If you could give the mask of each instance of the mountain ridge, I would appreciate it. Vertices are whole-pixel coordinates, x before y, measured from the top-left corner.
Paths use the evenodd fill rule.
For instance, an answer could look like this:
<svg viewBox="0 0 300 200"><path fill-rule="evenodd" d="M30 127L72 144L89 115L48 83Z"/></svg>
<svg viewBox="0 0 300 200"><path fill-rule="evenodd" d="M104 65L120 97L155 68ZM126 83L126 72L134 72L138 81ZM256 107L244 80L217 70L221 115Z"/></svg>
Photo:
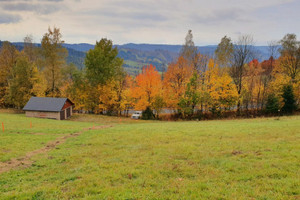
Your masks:
<svg viewBox="0 0 300 200"><path fill-rule="evenodd" d="M137 74L141 72L143 66L153 64L160 73L166 71L168 64L176 60L183 45L161 44L149 44L143 43L141 44L131 43L120 45L114 45L114 47L117 47L119 52L118 56L124 60L123 68L130 74ZM76 65L78 69L83 69L85 56L87 51L94 48L95 45L87 43L79 43L75 44L65 43L63 45L68 51L67 63L69 64L72 63ZM207 45L205 46L197 46L197 48L201 54L213 56L216 49L218 45ZM258 51L260 56L257 60L262 61L268 59L268 46L253 46ZM24 43L20 42L12 42L19 50L23 48ZM34 44L37 46L40 46L39 42ZM0 45L1 47L1 40Z"/></svg>

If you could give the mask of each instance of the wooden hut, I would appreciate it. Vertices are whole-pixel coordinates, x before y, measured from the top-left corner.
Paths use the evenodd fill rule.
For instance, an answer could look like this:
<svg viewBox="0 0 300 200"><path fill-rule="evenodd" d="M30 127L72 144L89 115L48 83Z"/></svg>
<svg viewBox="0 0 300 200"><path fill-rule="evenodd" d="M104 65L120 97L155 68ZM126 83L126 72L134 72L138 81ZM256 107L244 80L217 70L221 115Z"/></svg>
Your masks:
<svg viewBox="0 0 300 200"><path fill-rule="evenodd" d="M47 118L61 120L69 118L72 114L73 112L72 107L74 104L67 98L60 98L40 97L31 97L31 98L27 103L23 109L25 112L27 117Z"/></svg>

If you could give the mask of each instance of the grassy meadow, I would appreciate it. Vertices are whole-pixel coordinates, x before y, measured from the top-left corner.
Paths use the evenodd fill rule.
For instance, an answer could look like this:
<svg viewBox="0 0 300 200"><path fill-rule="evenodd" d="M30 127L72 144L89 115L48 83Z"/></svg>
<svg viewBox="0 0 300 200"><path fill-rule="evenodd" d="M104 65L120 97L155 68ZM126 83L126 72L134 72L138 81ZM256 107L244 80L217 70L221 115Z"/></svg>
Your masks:
<svg viewBox="0 0 300 200"><path fill-rule="evenodd" d="M18 166L4 172L0 173L0 199L131 199L283 199L300 199L300 116L273 118L259 118L255 119L177 122L165 122L133 120L124 118L90 115L75 115L69 120L60 121L44 119L26 118L24 114L13 114L1 112L0 117L0 123L4 122L5 132L0 131L0 170L1 164L20 159L30 152L43 148L47 143L62 137L81 132L75 137L71 137L46 152L35 154L28 158L32 162L30 166Z"/></svg>

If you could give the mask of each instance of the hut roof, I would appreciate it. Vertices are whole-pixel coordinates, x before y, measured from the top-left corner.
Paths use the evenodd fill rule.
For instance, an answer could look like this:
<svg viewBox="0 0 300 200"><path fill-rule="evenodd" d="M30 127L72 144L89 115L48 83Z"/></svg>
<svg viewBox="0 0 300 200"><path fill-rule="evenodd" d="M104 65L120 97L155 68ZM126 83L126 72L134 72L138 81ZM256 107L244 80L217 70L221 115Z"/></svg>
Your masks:
<svg viewBox="0 0 300 200"><path fill-rule="evenodd" d="M56 112L61 111L66 101L69 101L73 106L74 104L67 98L60 98L42 97L31 97L30 99L24 107L23 110L26 111L39 111L52 112Z"/></svg>

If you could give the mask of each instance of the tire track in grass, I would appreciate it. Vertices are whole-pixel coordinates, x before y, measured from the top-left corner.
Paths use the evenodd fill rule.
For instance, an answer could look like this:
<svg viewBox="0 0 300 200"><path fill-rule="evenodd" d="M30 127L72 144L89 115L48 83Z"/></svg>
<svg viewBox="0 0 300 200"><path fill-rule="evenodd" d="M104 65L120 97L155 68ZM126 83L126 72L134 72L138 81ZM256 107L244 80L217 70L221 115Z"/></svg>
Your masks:
<svg viewBox="0 0 300 200"><path fill-rule="evenodd" d="M45 146L41 148L27 153L24 157L11 159L10 161L2 162L0 162L0 174L7 172L13 169L20 168L25 168L29 167L35 162L31 160L32 157L36 155L46 153L51 150L55 148L56 148L57 145L64 143L67 139L71 138L76 137L89 130L93 130L102 129L113 127L112 125L104 125L102 126L97 126L89 128L86 128L79 132L70 134L62 137L60 137L53 141L48 142Z"/></svg>

